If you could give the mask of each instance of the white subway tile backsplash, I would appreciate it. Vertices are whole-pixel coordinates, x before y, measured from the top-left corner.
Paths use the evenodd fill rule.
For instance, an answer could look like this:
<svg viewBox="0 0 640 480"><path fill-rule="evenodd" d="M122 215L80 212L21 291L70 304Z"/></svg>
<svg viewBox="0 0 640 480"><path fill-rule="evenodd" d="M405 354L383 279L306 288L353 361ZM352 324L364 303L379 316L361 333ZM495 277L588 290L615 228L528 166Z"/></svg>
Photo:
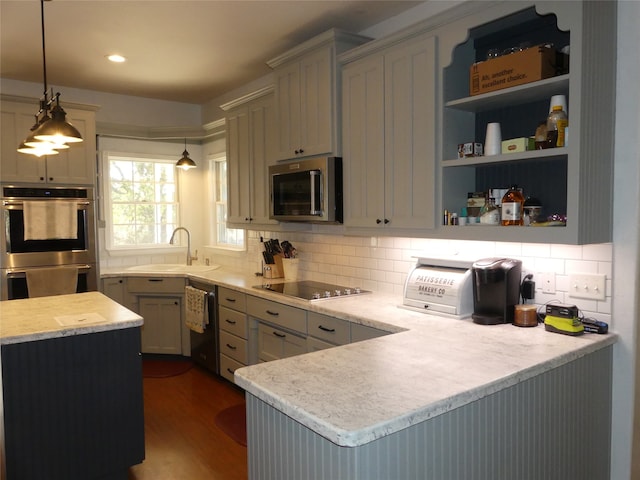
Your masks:
<svg viewBox="0 0 640 480"><path fill-rule="evenodd" d="M583 246L505 242L493 242L422 238L345 236L319 232L287 232L247 231L247 253L223 255L204 246L199 253L200 262L204 263L204 258L210 258L211 262L231 267L258 271L261 266L263 245L259 242L260 237L285 239L290 241L298 251L300 262L299 278L361 287L366 289L402 295L405 281L409 272L415 265L417 257L452 259L472 262L479 259L497 256L520 259L523 263L523 270L533 274L537 286L534 303L541 306L548 302L576 304L585 315L609 322L611 309L613 247L611 243ZM606 300L601 302L577 299L568 296L568 277L569 273L600 273L606 275ZM180 263L184 261L184 254L168 255L156 255L151 252L130 256L111 256L106 252L101 252L101 267L113 267L150 263ZM542 294L540 273L552 272L556 274L556 294Z"/></svg>

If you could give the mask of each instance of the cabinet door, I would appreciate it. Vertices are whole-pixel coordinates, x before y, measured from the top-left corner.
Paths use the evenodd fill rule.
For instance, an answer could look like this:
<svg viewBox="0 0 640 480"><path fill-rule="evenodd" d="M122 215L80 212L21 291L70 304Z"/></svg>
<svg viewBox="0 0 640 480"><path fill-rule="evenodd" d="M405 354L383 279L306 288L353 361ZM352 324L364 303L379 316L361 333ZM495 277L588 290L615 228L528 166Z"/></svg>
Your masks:
<svg viewBox="0 0 640 480"><path fill-rule="evenodd" d="M380 54L348 64L343 70L342 77L343 93L342 97L343 131L344 211L344 224L353 227L373 227L384 220L384 60Z"/></svg>
<svg viewBox="0 0 640 480"><path fill-rule="evenodd" d="M140 314L144 319L144 324L141 330L142 336L142 353L179 354L182 352L181 344L181 303L180 298L140 297L139 304Z"/></svg>
<svg viewBox="0 0 640 480"><path fill-rule="evenodd" d="M258 330L258 357L260 361L266 362L301 354L306 353L307 349L306 339L283 330L263 323L259 323Z"/></svg>
<svg viewBox="0 0 640 480"><path fill-rule="evenodd" d="M297 155L295 152L300 149L300 66L299 62L292 62L292 63L278 68L275 74L275 85L276 119L278 131L277 135L276 154L276 159L290 159Z"/></svg>
<svg viewBox="0 0 640 480"><path fill-rule="evenodd" d="M83 143L71 145L69 149L61 150L59 154L47 158L47 182L50 183L67 185L71 184L94 185L96 180L95 169L96 142L95 137L95 112L66 109L67 115L67 120L77 128L83 138Z"/></svg>
<svg viewBox="0 0 640 480"><path fill-rule="evenodd" d="M273 95L270 95L248 105L249 122L250 178L251 187L249 191L250 197L250 218L252 223L267 224L278 224L277 220L269 220L270 196L268 167L273 158L274 118Z"/></svg>
<svg viewBox="0 0 640 480"><path fill-rule="evenodd" d="M102 281L102 293L123 306L125 302L125 297L124 280L122 277L116 277L112 278L104 278Z"/></svg>
<svg viewBox="0 0 640 480"><path fill-rule="evenodd" d="M385 188L385 217L391 228L434 228L435 214L435 86L436 82L435 37L431 36L397 46L385 54Z"/></svg>
<svg viewBox="0 0 640 480"><path fill-rule="evenodd" d="M30 132L35 120L34 116L38 109L37 105L22 103L2 102L1 121L1 139L2 137L0 156L1 167L0 172L2 182L20 182L39 183L45 181L46 173L46 157L39 158L32 155L17 152L17 148Z"/></svg>
<svg viewBox="0 0 640 480"><path fill-rule="evenodd" d="M304 57L300 62L300 134L299 147L301 156L318 155L332 152L339 154L334 149L334 141L335 80L333 64L333 46L326 46Z"/></svg>
<svg viewBox="0 0 640 480"><path fill-rule="evenodd" d="M250 207L250 171L249 148L249 116L247 107L239 107L226 117L228 186L227 219L230 223L249 223L251 218Z"/></svg>

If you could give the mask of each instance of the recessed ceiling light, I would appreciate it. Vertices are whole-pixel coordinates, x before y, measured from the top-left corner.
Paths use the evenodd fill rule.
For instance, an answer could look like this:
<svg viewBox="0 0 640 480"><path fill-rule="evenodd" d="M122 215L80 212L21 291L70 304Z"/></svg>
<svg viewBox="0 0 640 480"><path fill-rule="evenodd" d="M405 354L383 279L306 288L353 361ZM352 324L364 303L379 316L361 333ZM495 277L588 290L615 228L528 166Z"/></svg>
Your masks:
<svg viewBox="0 0 640 480"><path fill-rule="evenodd" d="M110 61L116 63L122 63L126 61L126 58L120 55L116 54L111 54L113 55L108 55L107 58Z"/></svg>

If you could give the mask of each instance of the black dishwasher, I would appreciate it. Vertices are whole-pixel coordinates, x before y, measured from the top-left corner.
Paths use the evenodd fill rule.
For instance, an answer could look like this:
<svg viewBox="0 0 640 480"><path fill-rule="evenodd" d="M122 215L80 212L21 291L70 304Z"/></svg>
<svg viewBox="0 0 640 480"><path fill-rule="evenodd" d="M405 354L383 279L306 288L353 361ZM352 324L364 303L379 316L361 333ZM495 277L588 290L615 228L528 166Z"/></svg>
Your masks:
<svg viewBox="0 0 640 480"><path fill-rule="evenodd" d="M214 286L203 284L196 282L190 282L190 285L195 288L206 291L208 324L204 327L204 332L200 333L190 330L191 353L191 358L193 362L216 374L220 374L219 359L219 349L216 288Z"/></svg>

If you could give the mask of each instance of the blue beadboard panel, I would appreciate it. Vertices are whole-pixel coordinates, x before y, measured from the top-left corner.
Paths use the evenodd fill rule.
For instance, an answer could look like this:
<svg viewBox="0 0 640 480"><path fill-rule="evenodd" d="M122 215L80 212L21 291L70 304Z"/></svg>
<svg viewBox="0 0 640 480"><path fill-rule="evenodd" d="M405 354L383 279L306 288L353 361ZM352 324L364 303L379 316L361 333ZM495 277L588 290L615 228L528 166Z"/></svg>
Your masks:
<svg viewBox="0 0 640 480"><path fill-rule="evenodd" d="M427 480L601 480L609 479L610 462L611 386L612 348L609 347L462 407L360 447L348 448L335 445L248 393L247 400L249 480L341 480L400 480L404 479Z"/></svg>

